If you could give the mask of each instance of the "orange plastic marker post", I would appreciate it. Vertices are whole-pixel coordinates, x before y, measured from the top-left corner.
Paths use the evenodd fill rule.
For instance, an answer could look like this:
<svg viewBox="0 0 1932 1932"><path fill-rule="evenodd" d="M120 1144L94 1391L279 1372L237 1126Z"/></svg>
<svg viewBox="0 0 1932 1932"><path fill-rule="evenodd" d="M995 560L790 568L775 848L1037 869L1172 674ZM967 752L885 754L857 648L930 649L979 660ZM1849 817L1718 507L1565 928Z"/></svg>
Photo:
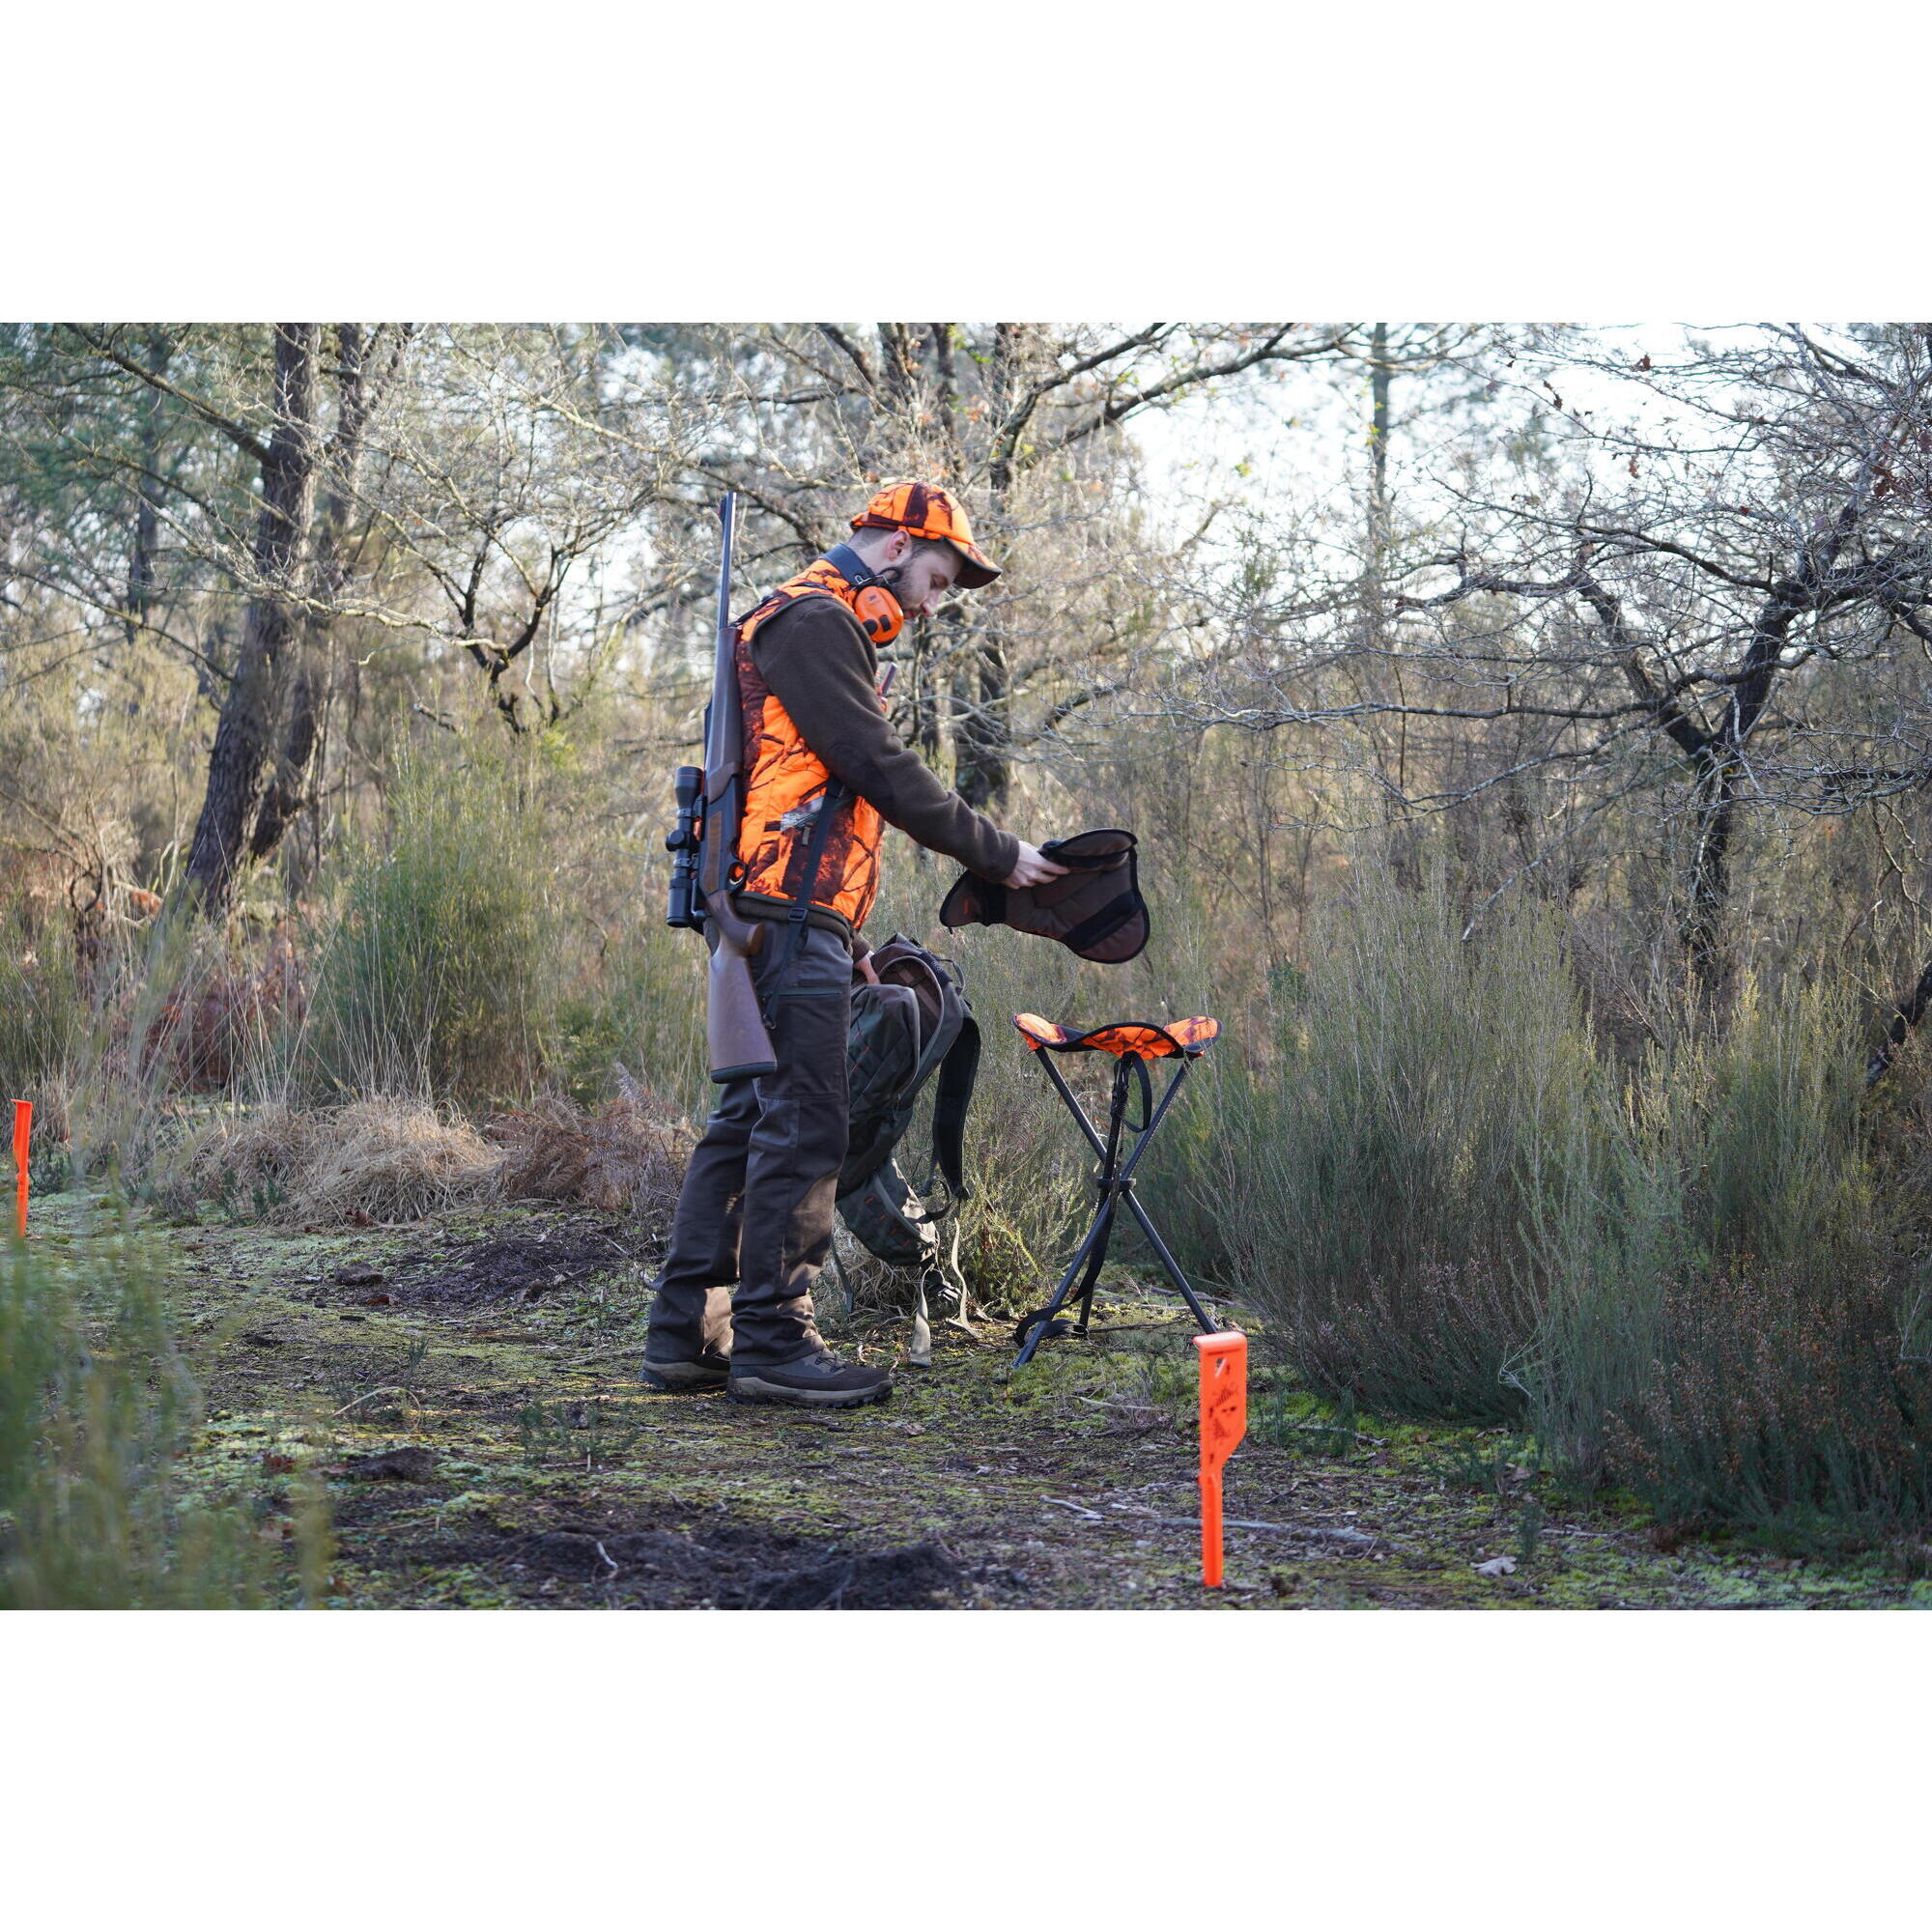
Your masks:
<svg viewBox="0 0 1932 1932"><path fill-rule="evenodd" d="M13 1149L16 1171L16 1224L18 1236L24 1239L27 1228L29 1179L29 1151L33 1106L32 1102L16 1099L14 1103L14 1112Z"/></svg>
<svg viewBox="0 0 1932 1932"><path fill-rule="evenodd" d="M1206 1587L1220 1587L1223 1577L1223 1464L1246 1433L1246 1337L1238 1332L1225 1331L1192 1338L1199 1354L1200 1388L1199 1412L1203 1582Z"/></svg>

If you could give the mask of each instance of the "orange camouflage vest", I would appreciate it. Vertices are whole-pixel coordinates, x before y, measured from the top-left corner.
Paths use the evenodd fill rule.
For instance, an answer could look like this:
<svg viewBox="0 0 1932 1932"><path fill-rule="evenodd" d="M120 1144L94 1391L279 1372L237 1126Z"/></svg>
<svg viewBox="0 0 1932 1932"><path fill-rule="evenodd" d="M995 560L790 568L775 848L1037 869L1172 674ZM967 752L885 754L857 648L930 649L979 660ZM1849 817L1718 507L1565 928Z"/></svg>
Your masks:
<svg viewBox="0 0 1932 1932"><path fill-rule="evenodd" d="M807 744L753 665L750 645L754 632L780 611L807 595L830 595L851 608L855 594L848 581L823 557L775 590L738 624L735 662L743 722L744 805L737 846L736 893L774 901L794 901L807 890L805 875L815 827L833 781L828 769ZM856 930L863 926L877 895L883 819L872 805L841 789L834 805L815 881L810 882L810 903L838 913Z"/></svg>

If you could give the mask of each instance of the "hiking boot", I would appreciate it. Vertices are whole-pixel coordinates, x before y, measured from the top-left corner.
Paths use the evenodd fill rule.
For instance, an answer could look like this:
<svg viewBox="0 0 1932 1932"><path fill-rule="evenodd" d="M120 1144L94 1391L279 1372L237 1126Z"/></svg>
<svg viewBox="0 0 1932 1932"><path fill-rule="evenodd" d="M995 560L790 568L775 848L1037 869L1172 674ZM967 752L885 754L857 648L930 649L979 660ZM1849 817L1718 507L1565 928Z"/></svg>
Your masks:
<svg viewBox="0 0 1932 1932"><path fill-rule="evenodd" d="M639 1376L647 1387L664 1393L687 1393L720 1389L726 1386L730 1372L730 1358L707 1348L697 1358L679 1360L656 1360L645 1354Z"/></svg>
<svg viewBox="0 0 1932 1932"><path fill-rule="evenodd" d="M774 1403L813 1407L850 1407L884 1399L891 1391L891 1371L844 1363L827 1350L819 1350L779 1366L731 1367L726 1395L737 1401Z"/></svg>

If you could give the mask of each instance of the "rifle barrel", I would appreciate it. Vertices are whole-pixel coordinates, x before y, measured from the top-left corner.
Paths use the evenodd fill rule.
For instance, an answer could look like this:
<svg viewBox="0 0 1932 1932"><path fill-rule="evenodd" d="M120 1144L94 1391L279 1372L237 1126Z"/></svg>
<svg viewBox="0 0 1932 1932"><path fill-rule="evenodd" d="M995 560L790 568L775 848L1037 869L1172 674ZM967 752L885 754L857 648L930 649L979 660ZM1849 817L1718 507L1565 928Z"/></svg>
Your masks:
<svg viewBox="0 0 1932 1932"><path fill-rule="evenodd" d="M724 765L736 766L735 749L728 741L729 724L735 721L735 707L719 700L733 688L732 660L734 645L730 611L737 504L736 492L726 491L718 506L722 534L714 666L713 699L707 718L706 766L708 774L717 774Z"/></svg>

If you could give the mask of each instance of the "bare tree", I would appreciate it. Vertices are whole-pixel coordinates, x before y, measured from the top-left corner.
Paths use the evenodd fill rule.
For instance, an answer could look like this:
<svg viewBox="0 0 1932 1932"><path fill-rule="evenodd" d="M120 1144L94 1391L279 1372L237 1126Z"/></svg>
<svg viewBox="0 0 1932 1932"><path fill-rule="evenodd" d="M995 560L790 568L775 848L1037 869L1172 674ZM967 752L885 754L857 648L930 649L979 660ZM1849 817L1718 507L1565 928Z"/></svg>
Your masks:
<svg viewBox="0 0 1932 1932"><path fill-rule="evenodd" d="M388 325L366 330L357 323L337 325L335 379L338 396L334 426L325 445L321 467L327 488L315 535L315 554L292 669L274 771L263 796L250 839L250 857L258 862L271 854L302 809L316 804L311 780L324 728L334 669L330 647L339 601L353 567L355 535L366 537L370 520L357 501L359 473L370 414L398 372L411 330ZM316 859L320 828L310 841L309 864Z"/></svg>
<svg viewBox="0 0 1932 1932"><path fill-rule="evenodd" d="M1306 324L1175 325L1061 330L1029 324L824 325L705 334L701 350L723 411L713 446L686 469L699 488L738 487L752 511L753 564L805 559L840 537L853 497L892 475L925 474L965 491L988 544L1010 567L995 589L956 605L906 640L898 701L907 735L936 757L949 740L956 785L971 802L997 810L1009 792L1013 765L1068 715L1116 689L1119 667L1106 663L1105 638L1123 627L1095 609L1118 560L1082 554L1106 519L1120 517L1132 470L1117 432L1134 419L1261 370L1333 355L1347 331ZM1067 648L1076 622L1083 648Z"/></svg>
<svg viewBox="0 0 1932 1932"><path fill-rule="evenodd" d="M1915 663L1932 640L1932 555L1923 526L1932 498L1932 360L1923 329L1884 327L1828 334L1785 326L1746 331L1737 343L1662 366L1562 336L1536 374L1512 375L1502 387L1519 398L1533 393L1558 455L1539 468L1505 450L1486 474L1435 477L1430 518L1407 530L1388 568L1388 636L1383 639L1349 585L1305 568L1237 617L1196 699L1195 718L1254 727L1370 725L1386 717L1439 735L1398 782L1406 810L1437 810L1541 776L1583 802L1577 823L1642 789L1657 790L1690 834L1679 927L1686 952L1707 980L1715 972L1742 812L1836 814L1925 782L1932 774L1932 720ZM1614 385L1635 390L1642 408L1609 423L1556 386L1565 361L1600 399ZM1401 688L1350 683L1353 668L1400 657ZM1488 743L1490 753L1472 763L1458 749Z"/></svg>
<svg viewBox="0 0 1932 1932"><path fill-rule="evenodd" d="M261 508L252 554L253 582L242 643L211 750L206 795L187 861L186 875L201 908L213 912L225 907L239 865L246 851L274 747L274 730L287 658L299 619L297 606L305 586L307 542L315 497L318 445L316 412L318 325L311 323L275 324L273 425L269 441L261 449Z"/></svg>

